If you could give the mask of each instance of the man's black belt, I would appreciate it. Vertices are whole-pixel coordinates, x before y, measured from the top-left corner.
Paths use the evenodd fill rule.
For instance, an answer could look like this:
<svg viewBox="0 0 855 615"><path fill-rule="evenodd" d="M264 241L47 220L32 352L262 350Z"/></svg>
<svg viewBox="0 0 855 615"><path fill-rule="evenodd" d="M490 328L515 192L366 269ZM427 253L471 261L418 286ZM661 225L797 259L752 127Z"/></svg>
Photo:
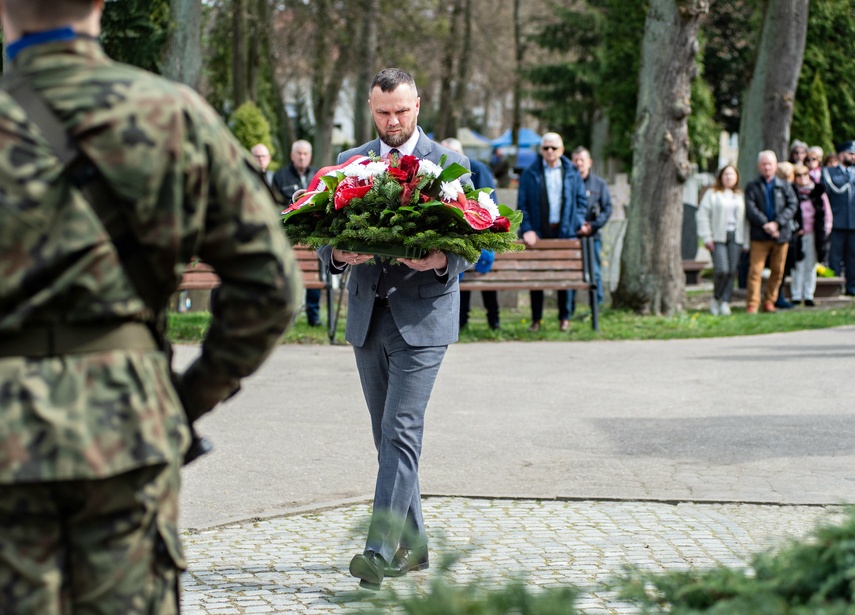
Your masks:
<svg viewBox="0 0 855 615"><path fill-rule="evenodd" d="M141 323L114 323L110 324L95 324L36 326L7 335L0 333L0 358L19 357L35 358L123 350L134 350L151 351L159 349L148 327Z"/></svg>

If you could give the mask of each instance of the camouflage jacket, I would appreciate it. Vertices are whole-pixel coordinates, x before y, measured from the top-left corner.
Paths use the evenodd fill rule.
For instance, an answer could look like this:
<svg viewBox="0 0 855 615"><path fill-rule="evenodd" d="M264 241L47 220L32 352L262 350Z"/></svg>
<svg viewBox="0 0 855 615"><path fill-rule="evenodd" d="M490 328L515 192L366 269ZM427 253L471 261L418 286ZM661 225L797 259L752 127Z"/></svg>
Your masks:
<svg viewBox="0 0 855 615"><path fill-rule="evenodd" d="M188 260L196 255L213 266L223 282L212 300L213 320L200 356L173 385L167 358L160 352L122 350L36 359L0 358L0 483L102 478L144 466L178 461L189 439L180 399L193 420L238 390L240 379L252 373L272 350L300 304L300 278L293 255L280 229L268 191L247 163L249 157L214 112L193 90L107 58L97 41L81 38L68 42L50 42L26 48L14 59L13 70L23 73L68 127L80 147L128 209L138 241L166 289L176 289ZM29 326L142 320L146 309L120 263L115 249L96 214L63 173L63 168L39 130L6 92L0 92L0 340Z"/></svg>

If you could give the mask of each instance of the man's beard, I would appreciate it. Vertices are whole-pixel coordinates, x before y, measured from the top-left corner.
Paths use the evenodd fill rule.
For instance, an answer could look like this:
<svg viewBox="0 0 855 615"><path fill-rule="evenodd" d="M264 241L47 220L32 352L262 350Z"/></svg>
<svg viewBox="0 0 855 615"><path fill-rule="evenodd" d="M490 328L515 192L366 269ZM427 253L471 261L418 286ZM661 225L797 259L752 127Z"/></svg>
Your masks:
<svg viewBox="0 0 855 615"><path fill-rule="evenodd" d="M393 135L384 135L376 126L378 134L380 134L383 142L391 147L399 147L408 141L412 136L416 129L416 121L415 118L409 127L401 127L401 131Z"/></svg>

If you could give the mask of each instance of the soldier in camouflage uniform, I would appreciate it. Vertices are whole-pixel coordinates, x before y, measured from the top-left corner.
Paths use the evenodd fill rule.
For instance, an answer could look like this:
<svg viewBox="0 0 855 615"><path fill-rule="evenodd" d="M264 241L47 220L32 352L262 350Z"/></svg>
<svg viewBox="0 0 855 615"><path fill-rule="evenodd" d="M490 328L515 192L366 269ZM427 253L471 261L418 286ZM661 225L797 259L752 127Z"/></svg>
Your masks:
<svg viewBox="0 0 855 615"><path fill-rule="evenodd" d="M178 577L185 564L176 526L180 463L189 440L188 424L237 391L241 379L256 370L275 345L301 302L300 278L293 256L276 219L268 192L251 169L249 157L206 103L189 89L108 59L97 42L103 0L3 0L0 10L12 71L25 79L58 116L113 198L107 206L129 219L135 245L165 296L177 289L185 264L196 254L215 268L223 283L212 298L213 319L200 356L181 376L172 375L167 353L155 342L148 326L162 315L147 307L110 234L39 125L18 102L0 90L0 615L167 614L178 612Z"/></svg>

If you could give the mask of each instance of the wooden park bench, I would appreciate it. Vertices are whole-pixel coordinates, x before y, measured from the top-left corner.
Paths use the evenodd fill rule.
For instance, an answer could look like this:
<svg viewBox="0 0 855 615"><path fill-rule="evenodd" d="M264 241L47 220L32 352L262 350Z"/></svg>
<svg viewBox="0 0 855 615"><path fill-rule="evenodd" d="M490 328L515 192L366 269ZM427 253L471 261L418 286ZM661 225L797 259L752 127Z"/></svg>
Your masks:
<svg viewBox="0 0 855 615"><path fill-rule="evenodd" d="M492 270L486 274L476 274L471 270L465 273L460 290L492 290L501 291L536 290L579 290L588 291L592 314L592 328L599 332L599 309L594 271L594 243L588 237L580 239L542 239L532 248L519 252L496 255ZM305 288L326 290L328 332L329 340L334 343L338 314L335 289L332 284L332 276L322 274L318 259L314 251L304 247L294 247ZM211 267L200 261L187 265L179 290L214 290L221 281ZM341 288L345 288L345 281L341 280Z"/></svg>
<svg viewBox="0 0 855 615"><path fill-rule="evenodd" d="M700 280L700 275L703 270L712 266L708 261L700 260L682 260L682 268L685 275L685 282L686 286L699 284Z"/></svg>
<svg viewBox="0 0 855 615"><path fill-rule="evenodd" d="M304 288L309 289L318 289L326 291L328 336L331 342L335 342L335 333L337 324L338 312L335 300L336 298L331 276L324 274L315 251L304 247L294 246L293 250L298 263ZM187 266L178 290L212 290L221 284L219 278L210 265L200 261L196 261Z"/></svg>
<svg viewBox="0 0 855 615"><path fill-rule="evenodd" d="M490 272L479 275L470 270L465 273L460 285L461 290L473 291L480 290L510 291L529 290L575 290L588 291L592 317L592 328L599 332L599 309L595 274L594 243L590 237L578 239L539 239L535 246L520 252L497 254Z"/></svg>

